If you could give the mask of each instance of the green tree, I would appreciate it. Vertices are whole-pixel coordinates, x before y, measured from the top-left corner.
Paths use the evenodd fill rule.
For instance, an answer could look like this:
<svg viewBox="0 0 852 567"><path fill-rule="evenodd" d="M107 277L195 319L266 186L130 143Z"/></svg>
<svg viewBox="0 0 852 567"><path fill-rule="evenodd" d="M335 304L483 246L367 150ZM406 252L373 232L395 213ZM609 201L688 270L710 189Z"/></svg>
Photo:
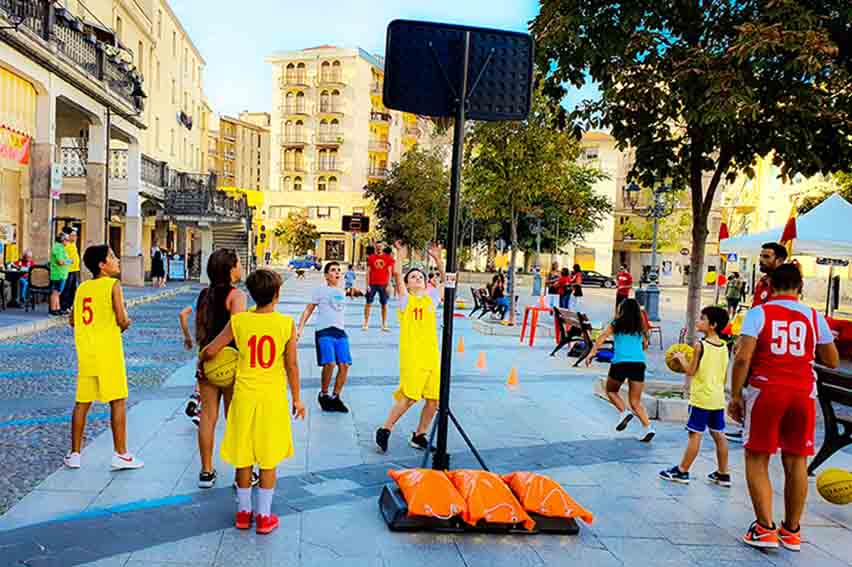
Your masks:
<svg viewBox="0 0 852 567"><path fill-rule="evenodd" d="M441 150L425 150L416 148L404 154L400 161L392 165L386 179L368 184L366 195L373 200L379 229L389 241L400 240L411 248L418 249L423 248L428 242L437 239L439 225L445 221L448 209L448 175Z"/></svg>
<svg viewBox="0 0 852 567"><path fill-rule="evenodd" d="M831 183L831 189L824 190L812 195L806 196L798 206L798 210L799 214L803 214L809 211L821 203L832 194L837 193L848 201L852 202L852 174L840 172L832 176Z"/></svg>
<svg viewBox="0 0 852 567"><path fill-rule="evenodd" d="M679 244L690 235L692 222L691 215L686 211L677 211L666 217L660 219L658 231L658 248L670 248ZM651 242L653 238L653 220L639 217L631 217L620 227L624 238L646 242Z"/></svg>
<svg viewBox="0 0 852 567"><path fill-rule="evenodd" d="M315 242L321 237L315 225L309 222L307 215L303 212L293 212L288 215L286 219L279 221L276 225L273 232L274 236L293 254L298 255L303 255L314 248Z"/></svg>
<svg viewBox="0 0 852 567"><path fill-rule="evenodd" d="M514 273L521 240L519 226L522 218L529 214L560 216L564 238L570 240L594 229L611 207L607 200L594 192L593 185L604 176L599 171L579 165L577 161L581 150L579 143L570 133L559 129L562 109L540 94L536 88L529 117L525 121L479 122L471 128L465 158L465 197L477 217L486 223L507 223L511 249L509 269ZM514 303L514 277L508 295ZM514 304L510 311L510 322L514 322Z"/></svg>
<svg viewBox="0 0 852 567"><path fill-rule="evenodd" d="M850 5L848 0L801 1L789 0L727 2L708 0L670 2L598 0L541 0L541 11L532 24L540 67L551 70L547 78L547 93L561 102L569 85L580 86L589 79L598 85L601 95L598 101L584 101L571 115L580 127L608 127L622 149L632 148L636 158L629 176L649 187L655 179L670 179L675 187L688 187L693 220L691 265L686 327L692 332L700 301L709 214L719 182L751 167L756 157L773 154L784 175L827 173L849 167L852 157L852 76L852 53L848 42Z"/></svg>

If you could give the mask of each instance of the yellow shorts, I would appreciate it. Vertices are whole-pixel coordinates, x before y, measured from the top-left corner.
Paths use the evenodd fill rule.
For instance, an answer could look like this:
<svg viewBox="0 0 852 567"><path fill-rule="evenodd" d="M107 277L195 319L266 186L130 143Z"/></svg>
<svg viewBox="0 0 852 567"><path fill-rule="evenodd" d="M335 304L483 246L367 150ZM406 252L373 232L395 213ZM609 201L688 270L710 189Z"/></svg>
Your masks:
<svg viewBox="0 0 852 567"><path fill-rule="evenodd" d="M271 395L265 400L260 401L250 396L235 395L228 411L225 432L220 448L220 455L224 461L230 463L236 468L245 468L256 464L262 469L274 469L284 460L292 456L294 451L290 414L286 396L282 392L277 396Z"/></svg>
<svg viewBox="0 0 852 567"><path fill-rule="evenodd" d="M422 399L433 400L438 400L440 396L440 370L436 369L430 370L416 369L418 370L406 370L401 372L400 377L400 383L397 390L394 394L394 398L398 400L404 397L413 400L418 401Z"/></svg>
<svg viewBox="0 0 852 567"><path fill-rule="evenodd" d="M77 381L76 402L85 403L96 401L104 403L127 398L128 396L128 389L126 377L120 376L78 376Z"/></svg>

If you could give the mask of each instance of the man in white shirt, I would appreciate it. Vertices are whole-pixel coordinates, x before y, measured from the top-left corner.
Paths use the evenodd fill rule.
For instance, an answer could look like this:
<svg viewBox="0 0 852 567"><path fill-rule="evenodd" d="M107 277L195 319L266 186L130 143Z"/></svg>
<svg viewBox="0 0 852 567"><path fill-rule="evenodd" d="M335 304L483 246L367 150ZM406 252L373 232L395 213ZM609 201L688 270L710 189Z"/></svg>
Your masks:
<svg viewBox="0 0 852 567"><path fill-rule="evenodd" d="M315 289L311 301L306 307L300 319L297 332L301 337L305 324L316 310L315 327L315 343L318 365L322 367L321 382L321 390L318 396L318 403L323 411L348 413L348 409L341 399L340 395L346 381L352 360L348 338L344 328L345 293L340 284L342 277L342 268L338 262L330 262L325 265L324 270L326 284ZM332 395L328 393L335 367L338 371Z"/></svg>

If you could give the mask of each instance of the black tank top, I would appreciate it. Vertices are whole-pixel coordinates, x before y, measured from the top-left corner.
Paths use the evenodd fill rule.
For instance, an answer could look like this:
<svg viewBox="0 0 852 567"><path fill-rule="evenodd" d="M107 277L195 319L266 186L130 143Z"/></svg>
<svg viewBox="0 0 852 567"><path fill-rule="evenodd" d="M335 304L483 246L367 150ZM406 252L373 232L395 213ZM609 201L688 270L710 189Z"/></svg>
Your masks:
<svg viewBox="0 0 852 567"><path fill-rule="evenodd" d="M235 288L230 285L222 285L211 288L206 288L201 291L198 298L196 306L196 325L200 325L200 320L199 316L204 309L206 313L205 338L204 344L199 344L200 349L206 347L209 343L213 341L229 322L231 315L226 306L227 300L230 294ZM233 340L229 345L236 348L236 344Z"/></svg>

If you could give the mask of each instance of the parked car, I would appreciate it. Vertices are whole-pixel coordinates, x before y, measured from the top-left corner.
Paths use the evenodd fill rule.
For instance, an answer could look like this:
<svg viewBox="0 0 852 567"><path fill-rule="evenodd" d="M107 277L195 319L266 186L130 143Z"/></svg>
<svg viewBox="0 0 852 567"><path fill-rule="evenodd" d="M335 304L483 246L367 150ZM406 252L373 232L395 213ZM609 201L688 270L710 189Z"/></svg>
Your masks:
<svg viewBox="0 0 852 567"><path fill-rule="evenodd" d="M607 276L595 271L583 271L583 284L587 286L598 286L603 288L612 289L616 287L616 282L614 278Z"/></svg>
<svg viewBox="0 0 852 567"><path fill-rule="evenodd" d="M292 259L288 264L290 269L297 270L314 269L318 271L322 269L322 264L316 256L298 256Z"/></svg>

